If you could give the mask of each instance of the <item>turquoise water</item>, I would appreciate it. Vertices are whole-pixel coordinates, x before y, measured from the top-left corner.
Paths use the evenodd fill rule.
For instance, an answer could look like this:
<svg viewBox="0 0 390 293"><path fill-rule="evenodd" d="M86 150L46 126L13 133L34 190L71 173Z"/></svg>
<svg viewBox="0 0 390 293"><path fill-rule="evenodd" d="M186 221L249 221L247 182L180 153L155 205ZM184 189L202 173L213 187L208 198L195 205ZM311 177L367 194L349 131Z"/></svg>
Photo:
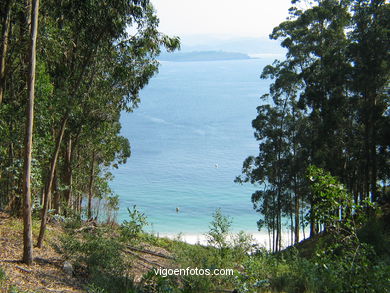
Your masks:
<svg viewBox="0 0 390 293"><path fill-rule="evenodd" d="M114 192L120 195L120 210L118 216L119 222L127 218L127 208L135 205L148 216L149 221L153 224L149 229L161 233L206 233L213 213L217 208L221 208L223 213L233 218L233 231L243 230L251 232L257 231L256 222L259 217L253 210L250 198L255 188L249 185L240 185L233 182L234 178L240 174L243 160L249 155L256 154L258 146L253 136L251 121L256 117L256 108L261 102L259 97L267 91L269 82L258 79L262 68L273 60L253 59L249 60L202 62L163 62L158 73L142 92L140 107L132 113L123 113L121 120L123 126L121 134L130 140L132 151L131 157L126 164L113 171L115 178L111 185ZM176 206L180 211L176 213Z"/></svg>

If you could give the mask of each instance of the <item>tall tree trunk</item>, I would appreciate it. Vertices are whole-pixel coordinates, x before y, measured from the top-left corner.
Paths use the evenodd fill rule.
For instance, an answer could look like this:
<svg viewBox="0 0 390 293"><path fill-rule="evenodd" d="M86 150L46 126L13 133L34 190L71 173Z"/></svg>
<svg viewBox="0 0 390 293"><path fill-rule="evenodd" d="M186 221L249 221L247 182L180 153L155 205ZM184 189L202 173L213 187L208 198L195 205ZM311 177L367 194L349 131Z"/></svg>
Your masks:
<svg viewBox="0 0 390 293"><path fill-rule="evenodd" d="M278 226L279 234L279 244L278 242L279 250L277 251L281 251L282 243L282 227L281 214L281 210L279 213L279 228Z"/></svg>
<svg viewBox="0 0 390 293"><path fill-rule="evenodd" d="M6 201L9 203L11 203L13 195L13 189L12 191L14 184L14 180L13 176L8 175L8 178L6 182L7 185L6 190L6 196L8 197ZM9 147L9 152L8 154L9 162L8 166L12 166L13 165L14 157L14 145L12 141L11 140ZM10 129L12 132L13 130L13 123L11 120Z"/></svg>
<svg viewBox="0 0 390 293"><path fill-rule="evenodd" d="M369 114L369 107L367 95L365 95L365 105L366 109L364 109L364 151L365 161L364 172L364 192L362 200L369 198L370 182L370 139Z"/></svg>
<svg viewBox="0 0 390 293"><path fill-rule="evenodd" d="M53 209L55 210L55 214L59 214L60 210L60 194L58 190L58 185L57 168L54 174L53 185Z"/></svg>
<svg viewBox="0 0 390 293"><path fill-rule="evenodd" d="M276 226L277 228L276 223L276 213L277 212L273 211L272 222L272 230L273 240L272 251L275 252L276 250L276 229L277 231ZM275 207L275 197L273 194L273 207Z"/></svg>
<svg viewBox="0 0 390 293"><path fill-rule="evenodd" d="M23 240L24 247L23 252L23 262L30 266L33 260L32 241L32 229L31 206L31 170L32 148L33 125L34 119L35 76L36 58L36 47L39 6L39 0L32 0L31 14L30 52L29 72L28 83L28 102L27 113L26 132L25 141L24 164L24 179L23 186L24 192L23 205L23 221L24 223Z"/></svg>
<svg viewBox="0 0 390 293"><path fill-rule="evenodd" d="M313 214L312 210L313 210L315 204L312 198L310 198L310 209L311 207L310 216L310 236L308 237L311 237L318 233L318 226Z"/></svg>
<svg viewBox="0 0 390 293"><path fill-rule="evenodd" d="M290 212L289 210L290 218L290 245L293 245L294 243L294 233L295 229L293 215L294 210L293 197L294 196L290 195Z"/></svg>
<svg viewBox="0 0 390 293"><path fill-rule="evenodd" d="M302 230L303 236L303 240L307 239L306 238L305 229L305 224L303 212L303 208L301 209L300 213L301 219ZM304 202L302 198L301 205L303 207L304 206Z"/></svg>
<svg viewBox="0 0 390 293"><path fill-rule="evenodd" d="M87 218L90 219L92 218L92 207L93 189L94 173L95 155L95 151L93 151L92 156L91 165L90 176L88 194L88 207Z"/></svg>
<svg viewBox="0 0 390 293"><path fill-rule="evenodd" d="M2 103L4 94L5 82L6 60L8 48L10 25L11 14L12 0L8 0L5 4L5 16L4 21L2 25L2 39L0 53L0 106Z"/></svg>
<svg viewBox="0 0 390 293"><path fill-rule="evenodd" d="M300 218L299 220L300 212L299 196L296 192L295 197L295 232L294 230L295 237L294 242L295 244L299 242L300 224Z"/></svg>
<svg viewBox="0 0 390 293"><path fill-rule="evenodd" d="M279 224L279 211L277 211L276 220L276 236L275 251L278 252L279 250L279 241L280 237Z"/></svg>
<svg viewBox="0 0 390 293"><path fill-rule="evenodd" d="M376 146L377 144L375 119L374 115L376 107L376 97L373 93L371 98L370 96L371 105L370 106L370 117L369 121L370 125L370 158L371 168L370 179L371 199L374 203L378 200L377 179L377 155Z"/></svg>
<svg viewBox="0 0 390 293"><path fill-rule="evenodd" d="M47 181L45 188L45 198L41 218L41 222L40 231L37 243L37 247L42 248L43 240L45 232L47 220L47 215L49 203L51 197L51 193L54 176L55 171L59 152L65 129L68 118L68 115L66 114L61 123L61 125L56 142L55 149L51 161L50 169Z"/></svg>
<svg viewBox="0 0 390 293"><path fill-rule="evenodd" d="M73 171L72 166L72 151L73 149L72 144L72 140L70 134L67 140L66 150L64 160L64 182L67 187L64 191L64 196L66 208L65 210L67 213L67 210L71 208L72 194L72 186L73 182L72 171Z"/></svg>

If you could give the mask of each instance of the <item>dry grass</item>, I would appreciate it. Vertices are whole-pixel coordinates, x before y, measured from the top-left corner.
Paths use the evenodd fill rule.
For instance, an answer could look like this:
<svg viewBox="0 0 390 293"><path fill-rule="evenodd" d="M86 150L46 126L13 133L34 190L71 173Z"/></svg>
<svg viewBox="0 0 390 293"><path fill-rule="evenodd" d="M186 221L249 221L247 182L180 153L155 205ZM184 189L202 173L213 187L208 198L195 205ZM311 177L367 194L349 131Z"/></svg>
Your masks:
<svg viewBox="0 0 390 293"><path fill-rule="evenodd" d="M46 240L42 249L34 248L34 263L31 267L21 263L22 256L23 242L22 230L23 232L23 224L21 219L13 218L4 213L0 213L0 268L5 274L5 280L0 281L0 292L19 292L23 291L32 292L85 292L81 286L81 282L74 277L66 274L63 270L62 267L65 260L62 255L55 251L51 244L56 243L58 237L62 232L61 228L56 226L48 225L46 233ZM33 238L35 243L39 230L39 223L34 220L33 229Z"/></svg>

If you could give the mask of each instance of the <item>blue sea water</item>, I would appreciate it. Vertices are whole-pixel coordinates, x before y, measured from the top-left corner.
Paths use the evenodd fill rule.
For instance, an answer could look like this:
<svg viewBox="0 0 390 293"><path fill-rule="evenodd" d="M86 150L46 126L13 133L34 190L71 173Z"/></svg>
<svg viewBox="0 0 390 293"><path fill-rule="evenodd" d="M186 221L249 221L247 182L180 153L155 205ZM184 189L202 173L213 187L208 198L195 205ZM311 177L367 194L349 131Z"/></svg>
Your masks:
<svg viewBox="0 0 390 293"><path fill-rule="evenodd" d="M121 118L122 128L121 134L130 140L132 155L126 164L113 171L115 178L111 185L114 192L120 196L120 208L117 220L122 221L127 218L127 208L134 205L148 216L148 220L153 224L148 229L160 233L206 233L214 211L219 207L224 214L233 217L233 231L243 230L250 232L257 231L256 221L260 218L253 209L250 195L257 189L250 185L240 185L233 182L235 177L240 174L243 160L248 156L258 153L258 144L254 138L251 122L256 117L256 107L261 104L260 96L268 91L269 81L260 80L259 76L264 66L273 61L265 59L201 62L163 62L158 73L141 93L141 104L133 113L123 113Z"/></svg>

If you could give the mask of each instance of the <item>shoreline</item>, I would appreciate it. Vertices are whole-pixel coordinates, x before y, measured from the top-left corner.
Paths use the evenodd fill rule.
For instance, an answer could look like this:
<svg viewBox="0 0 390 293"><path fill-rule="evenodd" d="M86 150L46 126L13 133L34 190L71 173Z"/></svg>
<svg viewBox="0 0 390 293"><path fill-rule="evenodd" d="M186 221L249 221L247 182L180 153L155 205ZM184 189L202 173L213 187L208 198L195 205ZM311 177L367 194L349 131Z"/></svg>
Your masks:
<svg viewBox="0 0 390 293"><path fill-rule="evenodd" d="M171 240L175 240L184 242L190 244L194 245L197 244L204 245L208 245L208 243L206 233L157 233L156 237L163 238L167 238ZM268 234L260 232L244 232L247 234L251 235L253 239L252 243L257 244L262 247L268 248L269 245ZM233 236L237 235L237 233L230 233L229 236L230 240Z"/></svg>
<svg viewBox="0 0 390 293"><path fill-rule="evenodd" d="M166 233L161 233L153 234L159 238L167 238L171 240L175 240L184 242L188 244L194 245L198 244L200 245L207 246L208 244L206 233L170 233L164 232ZM272 238L270 239L267 233L256 231L258 232L244 232L248 235L251 235L252 239L251 243L260 247L270 250L272 243ZM289 240L291 236L289 232L282 232L282 247L285 248L291 245ZM229 234L228 239L230 241L238 234L234 232ZM304 240L303 233L300 233L300 241Z"/></svg>

